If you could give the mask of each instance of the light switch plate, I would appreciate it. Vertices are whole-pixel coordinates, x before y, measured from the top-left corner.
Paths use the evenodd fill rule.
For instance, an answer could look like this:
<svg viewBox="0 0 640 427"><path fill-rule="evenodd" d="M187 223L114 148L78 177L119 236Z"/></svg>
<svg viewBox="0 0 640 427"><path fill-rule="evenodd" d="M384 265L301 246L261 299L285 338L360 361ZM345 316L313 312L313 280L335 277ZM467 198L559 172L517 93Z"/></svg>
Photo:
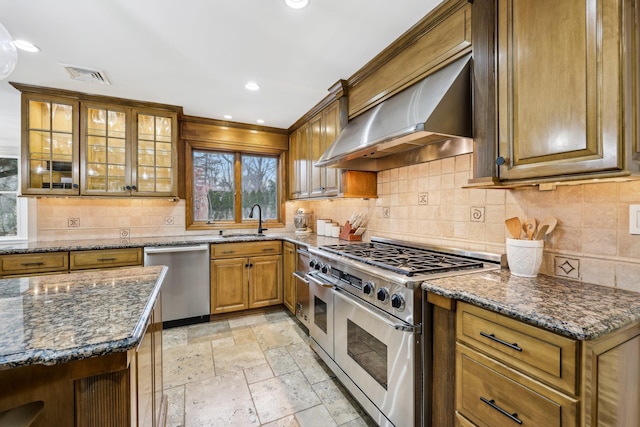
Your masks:
<svg viewBox="0 0 640 427"><path fill-rule="evenodd" d="M640 205L636 204L629 206L629 234L640 234Z"/></svg>

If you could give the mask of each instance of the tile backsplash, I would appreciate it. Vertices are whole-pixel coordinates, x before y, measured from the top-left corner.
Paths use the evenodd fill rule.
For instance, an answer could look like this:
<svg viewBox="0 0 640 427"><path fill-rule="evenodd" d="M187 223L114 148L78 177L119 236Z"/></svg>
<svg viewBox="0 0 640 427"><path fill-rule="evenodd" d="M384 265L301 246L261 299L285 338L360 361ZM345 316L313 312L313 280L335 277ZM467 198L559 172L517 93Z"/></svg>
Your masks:
<svg viewBox="0 0 640 427"><path fill-rule="evenodd" d="M290 201L285 204L288 231L294 231L293 220L296 209L303 208L313 213L312 229L317 218L330 218L342 224L355 212L362 212L369 218L365 237L376 236L504 254L507 234L504 220L511 217L534 218L540 221L550 214L558 219L557 228L546 238L542 273L610 286L640 291L640 235L629 235L629 204L640 204L640 181L559 186L553 191L539 191L536 186L513 190L462 189L471 175L471 154L378 172L378 199L349 199ZM165 199L99 199L42 198L31 199L30 212L35 207L35 218L30 214L30 239L43 241L103 238L170 236L208 233L185 231L185 202Z"/></svg>
<svg viewBox="0 0 640 427"><path fill-rule="evenodd" d="M558 219L557 228L546 238L542 273L556 276L575 278L588 282L640 291L640 236L628 234L628 204L640 202L640 181L559 186L553 191L539 191L537 186L514 190L462 189L471 176L472 161L471 154L378 172L378 199L298 201L287 202L291 210L301 207L314 212L314 218L330 218L343 224L355 212L366 212L369 220L366 236L376 236L504 254L507 232L504 222L509 217L534 218L539 222L550 215Z"/></svg>

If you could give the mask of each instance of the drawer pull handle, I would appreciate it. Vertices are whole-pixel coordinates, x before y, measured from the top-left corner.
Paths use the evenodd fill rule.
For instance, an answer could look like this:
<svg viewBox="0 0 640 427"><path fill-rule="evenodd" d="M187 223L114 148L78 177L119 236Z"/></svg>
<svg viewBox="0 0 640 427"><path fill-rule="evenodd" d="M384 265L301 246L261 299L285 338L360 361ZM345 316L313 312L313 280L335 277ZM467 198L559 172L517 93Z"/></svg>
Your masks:
<svg viewBox="0 0 640 427"><path fill-rule="evenodd" d="M225 250L227 251L222 251L223 254L231 254L236 252L233 250Z"/></svg>
<svg viewBox="0 0 640 427"><path fill-rule="evenodd" d="M97 261L115 261L116 259L116 257L108 257L104 258L97 258Z"/></svg>
<svg viewBox="0 0 640 427"><path fill-rule="evenodd" d="M498 338L493 334L488 334L484 332L480 332L480 335L487 338L506 346L514 350L521 352L522 348L517 345L517 343L512 344Z"/></svg>
<svg viewBox="0 0 640 427"><path fill-rule="evenodd" d="M518 424L522 424L524 422L518 418L518 414L514 413L512 414L501 408L497 405L495 404L495 400L493 399L490 400L480 396L480 400L499 412Z"/></svg>
<svg viewBox="0 0 640 427"><path fill-rule="evenodd" d="M263 248L262 251L265 252L271 252L275 251L275 248Z"/></svg>
<svg viewBox="0 0 640 427"><path fill-rule="evenodd" d="M21 263L22 266L27 267L31 267L40 266L44 265L44 262L40 261L41 262L29 262Z"/></svg>

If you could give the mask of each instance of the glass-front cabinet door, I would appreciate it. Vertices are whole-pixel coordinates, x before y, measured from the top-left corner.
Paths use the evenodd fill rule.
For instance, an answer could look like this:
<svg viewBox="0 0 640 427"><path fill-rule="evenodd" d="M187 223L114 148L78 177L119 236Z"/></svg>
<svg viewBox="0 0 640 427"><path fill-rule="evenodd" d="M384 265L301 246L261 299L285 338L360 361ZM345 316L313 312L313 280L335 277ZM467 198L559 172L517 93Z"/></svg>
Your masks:
<svg viewBox="0 0 640 427"><path fill-rule="evenodd" d="M79 194L78 147L78 103L69 99L43 98L27 96L23 98L23 142L22 146L23 168L23 194L40 194L75 195Z"/></svg>
<svg viewBox="0 0 640 427"><path fill-rule="evenodd" d="M123 194L127 195L132 191L129 164L130 151L128 147L131 141L128 124L130 120L130 109L120 108L116 106L85 104L82 109L82 143L81 160L82 194L91 195L108 195Z"/></svg>
<svg viewBox="0 0 640 427"><path fill-rule="evenodd" d="M175 142L177 138L177 114L163 112L139 111L135 113L137 121L135 152L134 178L133 182L138 193L143 194L163 195L172 196L176 194L177 183L175 178L177 165L177 152Z"/></svg>

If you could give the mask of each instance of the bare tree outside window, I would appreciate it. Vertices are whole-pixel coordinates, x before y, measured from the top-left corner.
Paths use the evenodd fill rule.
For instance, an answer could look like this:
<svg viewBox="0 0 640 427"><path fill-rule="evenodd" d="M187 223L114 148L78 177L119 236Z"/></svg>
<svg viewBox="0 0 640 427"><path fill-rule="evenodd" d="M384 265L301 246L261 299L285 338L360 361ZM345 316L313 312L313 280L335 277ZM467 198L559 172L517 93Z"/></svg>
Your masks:
<svg viewBox="0 0 640 427"><path fill-rule="evenodd" d="M210 221L233 220L235 209L234 190L235 192L234 163L235 156L233 154L202 151L193 151L194 215L194 221Z"/></svg>
<svg viewBox="0 0 640 427"><path fill-rule="evenodd" d="M18 159L14 158L4 158L3 156L0 160L0 237L17 236L18 229L17 206L18 184Z"/></svg>
<svg viewBox="0 0 640 427"><path fill-rule="evenodd" d="M242 219L248 219L252 206L257 203L262 207L262 219L277 219L277 202L278 198L277 191L277 159L272 157L242 155Z"/></svg>

